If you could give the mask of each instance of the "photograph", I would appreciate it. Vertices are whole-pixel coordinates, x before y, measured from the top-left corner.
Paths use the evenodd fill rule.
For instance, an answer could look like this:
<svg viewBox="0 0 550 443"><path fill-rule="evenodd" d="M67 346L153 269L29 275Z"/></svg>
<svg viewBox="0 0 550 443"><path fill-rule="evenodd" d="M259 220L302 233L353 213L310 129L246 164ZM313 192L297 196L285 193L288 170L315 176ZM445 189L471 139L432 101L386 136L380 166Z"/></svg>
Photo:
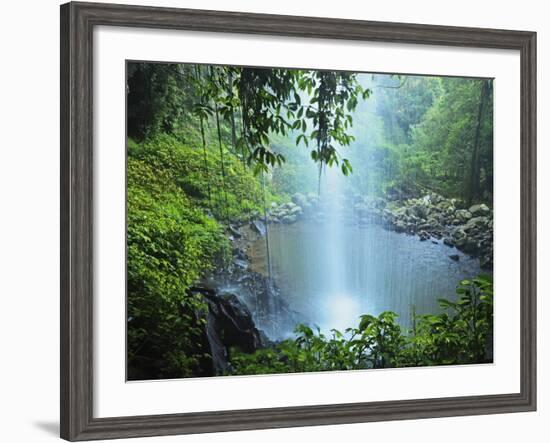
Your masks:
<svg viewBox="0 0 550 443"><path fill-rule="evenodd" d="M126 60L126 369L127 381L381 369L493 363L493 78L439 76L421 73L354 72L291 67L238 66Z"/></svg>
<svg viewBox="0 0 550 443"><path fill-rule="evenodd" d="M2 354L0 398L4 418L0 440L10 443L98 442L205 443L345 443L363 440L415 443L540 442L550 422L550 387L539 376L550 371L549 306L544 294L550 291L550 229L550 198L537 199L550 185L550 134L543 123L550 118L550 90L543 81L550 68L550 21L543 2L473 2L452 8L434 7L434 1L359 2L355 1L143 0L30 1L5 3L2 28L5 69L0 69L3 110L2 211Z"/></svg>

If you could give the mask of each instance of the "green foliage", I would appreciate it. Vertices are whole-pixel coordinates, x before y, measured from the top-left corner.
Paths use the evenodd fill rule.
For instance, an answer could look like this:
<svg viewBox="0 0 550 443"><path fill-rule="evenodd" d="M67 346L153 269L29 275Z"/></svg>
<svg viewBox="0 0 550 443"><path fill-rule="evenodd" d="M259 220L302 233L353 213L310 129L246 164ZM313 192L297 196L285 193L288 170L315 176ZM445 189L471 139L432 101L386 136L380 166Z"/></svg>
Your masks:
<svg viewBox="0 0 550 443"><path fill-rule="evenodd" d="M151 374L165 378L194 374L200 371L201 363L206 357L201 338L205 307L201 299L186 292L188 288L206 271L212 268L215 257L220 256L228 244L218 223L196 208L182 190L175 185L170 174L153 162L147 163L130 155L128 159L128 207L127 258L128 322L128 366L130 379L138 379Z"/></svg>
<svg viewBox="0 0 550 443"><path fill-rule="evenodd" d="M231 362L233 369L231 373L240 375L383 368L478 363L492 361L493 303L493 288L491 276L481 275L475 279L461 281L456 290L458 297L457 302L441 299L440 304L444 312L436 315L416 316L413 329L404 334L397 322L397 314L387 311L378 316L362 315L358 327L346 329L343 333L333 329L328 336L305 325L297 325L295 339L288 339L269 348L260 350L252 354L245 354L233 349Z"/></svg>
<svg viewBox="0 0 550 443"><path fill-rule="evenodd" d="M377 75L370 81L361 79L373 92L370 100L360 103L354 115L354 125L350 133L356 138L351 144L349 158L356 171L351 179L355 187L363 194L386 196L389 190L396 189L410 195L434 191L446 196L467 200L477 200L492 204L492 131L492 86L489 80L408 76L398 79L386 76ZM483 105L480 113L481 101Z"/></svg>
<svg viewBox="0 0 550 443"><path fill-rule="evenodd" d="M221 265L230 258L231 247L219 221L244 217L252 210L259 210L262 195L258 180L232 155L225 156L227 187L223 196L216 148L206 150L206 160L211 176L204 173L204 152L172 136L156 135L140 143L129 140L127 173L128 191L128 227L127 238L128 270L128 356L129 378L134 379L156 377L166 378L199 375L209 363L204 340L205 304L199 296L190 294L187 289L216 265ZM189 130L181 139L199 141ZM207 185L213 186L209 199Z"/></svg>
<svg viewBox="0 0 550 443"><path fill-rule="evenodd" d="M233 155L224 142L221 147L225 153L223 160L225 176L224 181L221 172L221 161L217 146L211 143L205 153L199 148L200 142L192 137L181 136L182 142L176 137L164 134L158 134L139 144L130 141L128 145L128 155L133 158L138 159L160 172L166 174L170 181L178 187L194 205L213 215L216 219L221 221L241 219L247 218L252 211L260 211L262 207L263 196L260 181ZM197 144L189 145L190 141Z"/></svg>

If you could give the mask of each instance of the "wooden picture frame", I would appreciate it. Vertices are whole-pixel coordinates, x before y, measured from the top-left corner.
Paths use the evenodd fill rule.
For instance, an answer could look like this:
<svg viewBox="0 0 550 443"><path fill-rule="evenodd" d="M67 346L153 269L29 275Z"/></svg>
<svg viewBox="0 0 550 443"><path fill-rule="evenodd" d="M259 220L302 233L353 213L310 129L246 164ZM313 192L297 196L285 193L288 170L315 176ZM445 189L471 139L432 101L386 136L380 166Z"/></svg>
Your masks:
<svg viewBox="0 0 550 443"><path fill-rule="evenodd" d="M536 409L536 33L530 32L318 18L87 3L69 3L61 6L61 318L61 437L70 441L304 426L529 411ZM93 247L93 212L92 133L93 103L92 80L93 28L100 25L127 27L262 34L281 36L439 45L478 48L510 49L519 51L521 59L521 314L521 391L517 394L510 394L275 408L126 417L93 418Z"/></svg>

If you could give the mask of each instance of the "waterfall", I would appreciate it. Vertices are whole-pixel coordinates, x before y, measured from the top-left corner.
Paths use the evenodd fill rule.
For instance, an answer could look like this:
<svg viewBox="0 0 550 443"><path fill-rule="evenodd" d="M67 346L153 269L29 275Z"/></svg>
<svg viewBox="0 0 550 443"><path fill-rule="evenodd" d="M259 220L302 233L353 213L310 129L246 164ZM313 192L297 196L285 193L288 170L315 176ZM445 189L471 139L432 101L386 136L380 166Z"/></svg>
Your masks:
<svg viewBox="0 0 550 443"><path fill-rule="evenodd" d="M322 289L320 296L320 302L323 306L324 315L319 321L321 327L343 329L356 324L359 309L357 301L350 292L347 282L347 271L349 264L348 244L344 230L347 226L346 219L350 216L346 198L344 181L346 178L337 167L326 167L322 177L322 190L320 202L324 216L321 226L319 240L324 243L323 256L319 258L322 271L318 274L323 276Z"/></svg>

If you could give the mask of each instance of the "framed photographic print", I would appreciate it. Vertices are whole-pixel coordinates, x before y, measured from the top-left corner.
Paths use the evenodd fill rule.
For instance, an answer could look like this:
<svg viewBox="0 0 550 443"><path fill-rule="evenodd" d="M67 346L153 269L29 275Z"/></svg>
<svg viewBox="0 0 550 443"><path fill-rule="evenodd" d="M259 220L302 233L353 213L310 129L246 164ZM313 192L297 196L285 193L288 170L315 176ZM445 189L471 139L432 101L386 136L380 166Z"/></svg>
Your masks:
<svg viewBox="0 0 550 443"><path fill-rule="evenodd" d="M69 441L527 411L536 409L535 179L536 145L536 34L530 32L69 2L61 7L61 436Z"/></svg>

